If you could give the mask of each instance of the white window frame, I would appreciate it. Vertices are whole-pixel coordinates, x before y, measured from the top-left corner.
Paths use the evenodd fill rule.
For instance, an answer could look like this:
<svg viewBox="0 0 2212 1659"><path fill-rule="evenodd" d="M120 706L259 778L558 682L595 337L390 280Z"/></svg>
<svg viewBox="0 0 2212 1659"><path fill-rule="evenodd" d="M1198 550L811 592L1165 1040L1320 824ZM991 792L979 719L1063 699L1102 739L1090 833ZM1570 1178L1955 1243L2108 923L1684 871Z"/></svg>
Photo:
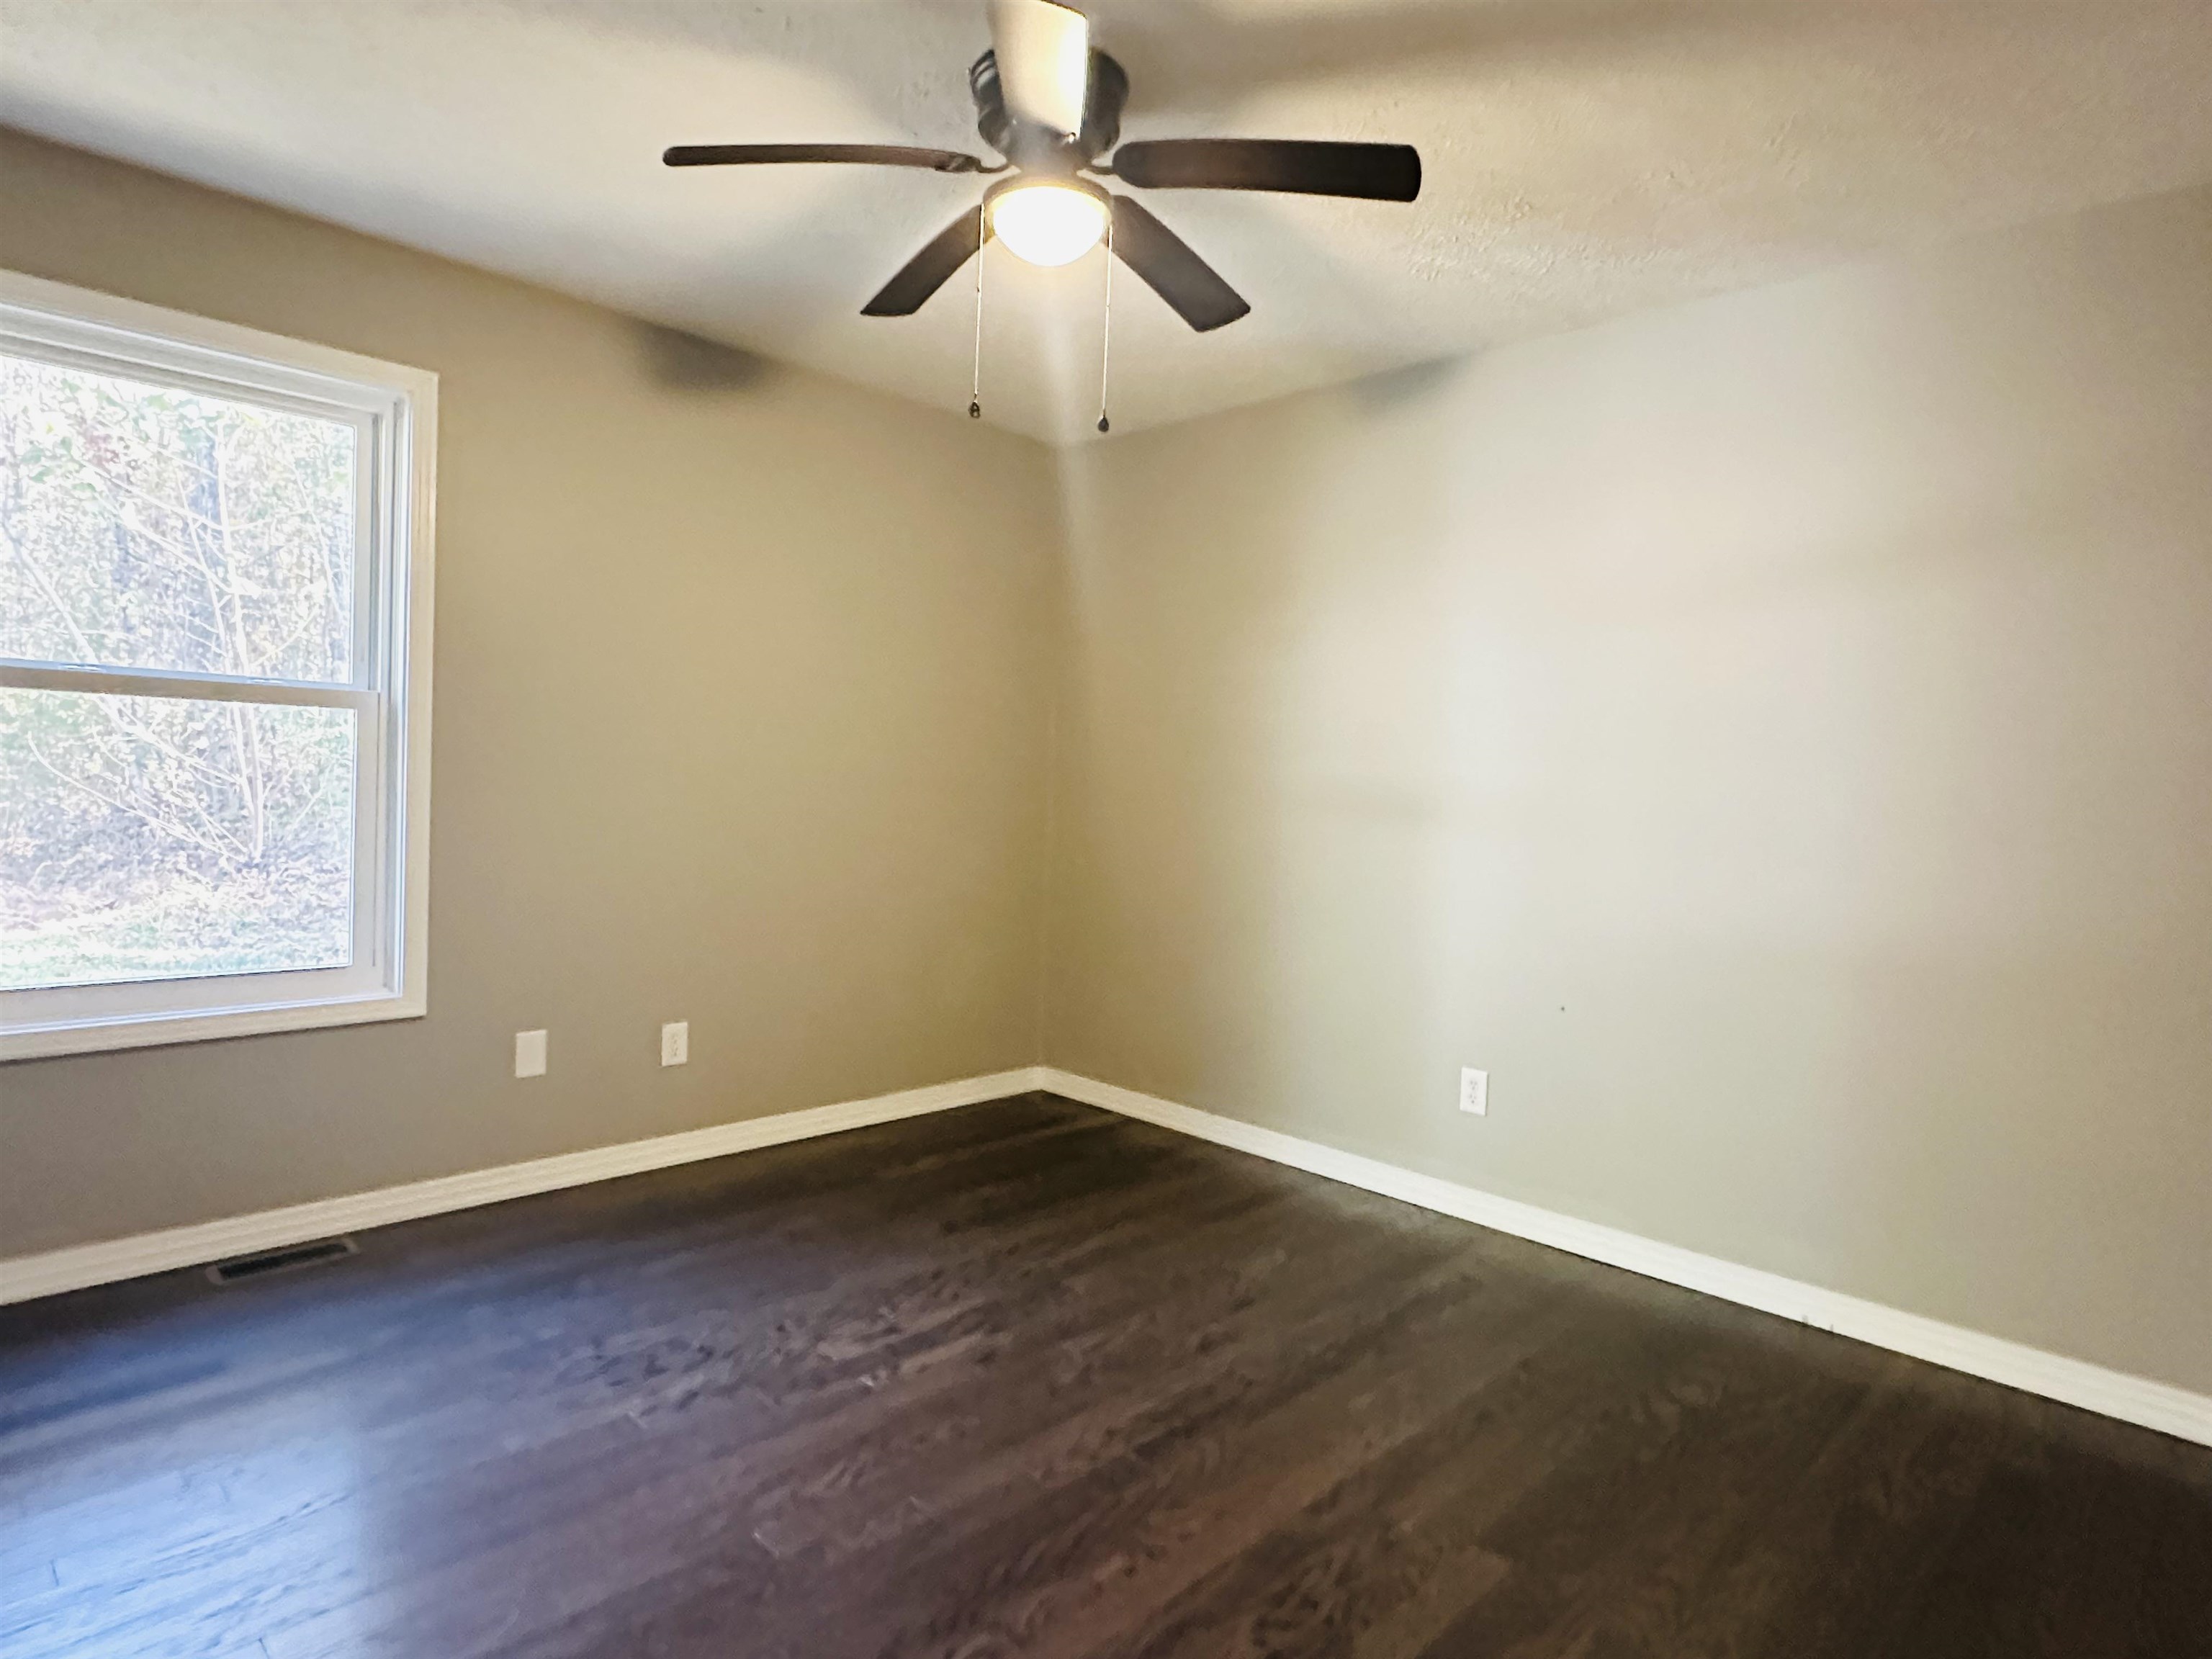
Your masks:
<svg viewBox="0 0 2212 1659"><path fill-rule="evenodd" d="M356 635L347 683L262 680L158 670L125 670L0 658L0 686L352 708L357 713L354 958L350 967L0 991L0 1061L417 1017L427 1012L434 493L437 376L423 370L0 270L0 351L348 422L362 434L356 471Z"/></svg>

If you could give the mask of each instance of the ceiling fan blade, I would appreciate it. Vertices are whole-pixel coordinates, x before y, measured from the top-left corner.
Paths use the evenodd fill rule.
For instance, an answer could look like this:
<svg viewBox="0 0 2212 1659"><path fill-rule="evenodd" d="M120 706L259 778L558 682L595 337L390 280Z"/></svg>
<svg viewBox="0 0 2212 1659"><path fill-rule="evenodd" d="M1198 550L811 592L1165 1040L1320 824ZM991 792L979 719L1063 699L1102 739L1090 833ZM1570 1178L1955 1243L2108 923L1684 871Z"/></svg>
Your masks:
<svg viewBox="0 0 2212 1659"><path fill-rule="evenodd" d="M903 316L914 314L970 258L976 256L987 234L981 205L978 204L951 222L901 269L863 308L862 314L871 316Z"/></svg>
<svg viewBox="0 0 2212 1659"><path fill-rule="evenodd" d="M848 144L726 144L675 146L664 151L663 164L673 167L756 164L833 162L919 167L946 173L975 173L987 170L981 158L942 149L902 146Z"/></svg>
<svg viewBox="0 0 2212 1659"><path fill-rule="evenodd" d="M1042 126L1070 137L1082 129L1089 86L1090 65L1089 22L1081 12L1050 0L990 0L989 16L994 57L1006 106L1016 119Z"/></svg>
<svg viewBox="0 0 2212 1659"><path fill-rule="evenodd" d="M1128 197L1117 195L1113 199L1112 250L1156 291L1194 330L1203 332L1219 328L1249 313L1250 306L1185 242L1141 204Z"/></svg>
<svg viewBox="0 0 2212 1659"><path fill-rule="evenodd" d="M1417 198L1423 176L1418 151L1403 144L1282 140L1192 139L1133 142L1121 145L1111 158L1115 176L1138 187L1253 190L1404 202Z"/></svg>

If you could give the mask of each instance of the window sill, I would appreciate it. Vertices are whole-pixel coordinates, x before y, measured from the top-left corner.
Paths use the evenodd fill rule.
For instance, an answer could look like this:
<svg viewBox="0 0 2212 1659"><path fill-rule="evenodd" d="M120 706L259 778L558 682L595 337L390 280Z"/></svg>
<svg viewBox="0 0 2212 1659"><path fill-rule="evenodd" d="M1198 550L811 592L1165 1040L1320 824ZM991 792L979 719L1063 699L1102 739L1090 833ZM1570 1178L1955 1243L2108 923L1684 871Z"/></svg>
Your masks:
<svg viewBox="0 0 2212 1659"><path fill-rule="evenodd" d="M111 1017L50 1024L0 1027L0 1063L209 1040L306 1030L422 1017L427 1012L424 996L378 993L318 1000L240 1006L121 1018Z"/></svg>

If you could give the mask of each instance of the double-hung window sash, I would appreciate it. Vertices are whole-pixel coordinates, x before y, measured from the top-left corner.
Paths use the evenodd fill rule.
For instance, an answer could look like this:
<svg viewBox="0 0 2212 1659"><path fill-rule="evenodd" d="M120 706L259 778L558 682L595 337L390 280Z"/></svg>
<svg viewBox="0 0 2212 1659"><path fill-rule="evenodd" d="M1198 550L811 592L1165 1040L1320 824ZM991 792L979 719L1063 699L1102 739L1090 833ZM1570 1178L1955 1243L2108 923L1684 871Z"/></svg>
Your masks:
<svg viewBox="0 0 2212 1659"><path fill-rule="evenodd" d="M436 380L423 372L12 275L0 275L0 1059L405 1016L425 1007L431 489Z"/></svg>

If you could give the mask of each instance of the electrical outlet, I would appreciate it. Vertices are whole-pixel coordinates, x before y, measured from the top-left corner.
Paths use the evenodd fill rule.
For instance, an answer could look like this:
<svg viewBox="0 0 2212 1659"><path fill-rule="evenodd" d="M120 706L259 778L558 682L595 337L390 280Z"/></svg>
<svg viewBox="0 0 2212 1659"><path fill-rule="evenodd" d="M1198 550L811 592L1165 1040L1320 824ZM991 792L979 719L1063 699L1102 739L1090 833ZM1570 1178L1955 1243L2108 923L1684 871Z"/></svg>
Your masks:
<svg viewBox="0 0 2212 1659"><path fill-rule="evenodd" d="M1462 1112L1480 1115L1486 1115L1487 1103L1487 1072L1470 1067L1463 1067L1461 1073L1460 1109Z"/></svg>
<svg viewBox="0 0 2212 1659"><path fill-rule="evenodd" d="M548 1031L542 1030L518 1031L514 1037L514 1076L519 1079L543 1076L546 1073L548 1062Z"/></svg>
<svg viewBox="0 0 2212 1659"><path fill-rule="evenodd" d="M665 1067L683 1065L688 1062L688 1021L663 1024L660 1034L660 1065Z"/></svg>

